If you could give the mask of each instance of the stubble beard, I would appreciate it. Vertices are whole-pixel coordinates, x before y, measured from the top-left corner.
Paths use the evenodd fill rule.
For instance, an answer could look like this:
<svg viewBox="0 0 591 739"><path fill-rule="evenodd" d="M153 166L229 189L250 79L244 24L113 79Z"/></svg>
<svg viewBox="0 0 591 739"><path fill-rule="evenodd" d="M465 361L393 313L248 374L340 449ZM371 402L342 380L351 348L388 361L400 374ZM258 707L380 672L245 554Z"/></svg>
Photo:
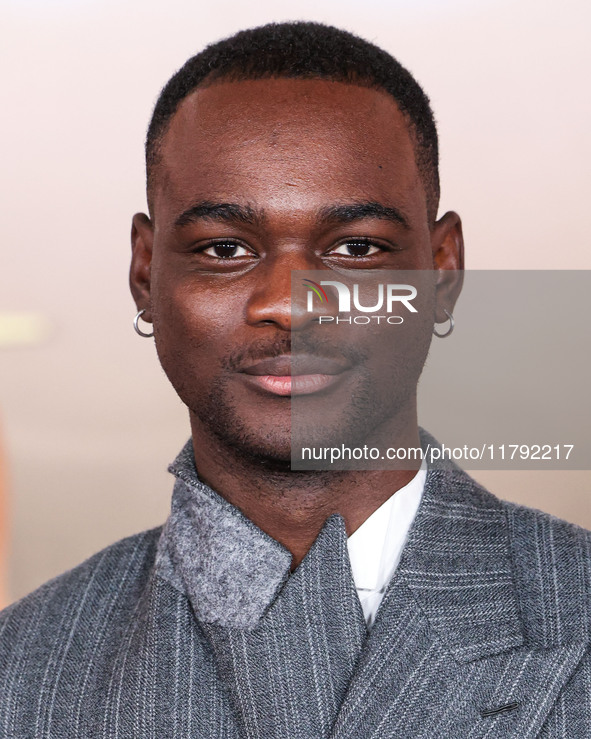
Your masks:
<svg viewBox="0 0 591 739"><path fill-rule="evenodd" d="M322 399L318 401L315 414L303 409L301 397L283 401L290 404L289 420L283 428L265 426L264 420L256 426L246 421L228 389L229 381L226 377L216 379L204 399L189 406L205 432L215 437L220 446L250 465L278 472L291 472L292 452L303 447L362 447L366 444L373 446L389 442L387 446L393 446L393 440L403 432L409 421L414 422L416 418L416 396L417 368L411 368L412 379L390 376L392 392L384 394L384 388L374 382L368 369L364 367L358 374L358 381L346 407L342 407L339 413L330 414L324 413ZM330 408L330 395L324 400Z"/></svg>

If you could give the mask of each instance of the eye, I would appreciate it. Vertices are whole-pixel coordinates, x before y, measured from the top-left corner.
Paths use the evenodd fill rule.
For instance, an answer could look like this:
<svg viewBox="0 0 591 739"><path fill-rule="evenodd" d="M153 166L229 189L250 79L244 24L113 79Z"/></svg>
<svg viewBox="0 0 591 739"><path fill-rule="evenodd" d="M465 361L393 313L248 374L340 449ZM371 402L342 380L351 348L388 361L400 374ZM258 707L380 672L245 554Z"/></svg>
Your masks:
<svg viewBox="0 0 591 739"><path fill-rule="evenodd" d="M363 257L370 256L384 250L370 241L358 240L350 241L340 245L329 253L332 255L336 254L351 257Z"/></svg>
<svg viewBox="0 0 591 739"><path fill-rule="evenodd" d="M203 253L216 258L225 259L237 258L239 257L250 256L253 254L248 249L238 244L231 242L219 242L199 250Z"/></svg>

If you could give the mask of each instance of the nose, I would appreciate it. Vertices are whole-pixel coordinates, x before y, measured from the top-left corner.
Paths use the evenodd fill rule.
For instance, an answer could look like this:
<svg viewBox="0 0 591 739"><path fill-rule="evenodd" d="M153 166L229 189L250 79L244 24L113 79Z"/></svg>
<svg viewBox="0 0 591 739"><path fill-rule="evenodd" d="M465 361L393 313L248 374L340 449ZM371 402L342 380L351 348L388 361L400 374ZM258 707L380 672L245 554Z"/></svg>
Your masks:
<svg viewBox="0 0 591 739"><path fill-rule="evenodd" d="M253 326L274 324L283 331L300 331L317 322L320 315L332 315L335 306L315 300L309 300L307 296L310 289L302 282L307 276L315 280L313 270L319 270L319 264L310 259L292 255L276 256L261 269L262 265L256 269L256 283L249 297L246 308L246 319L248 324Z"/></svg>

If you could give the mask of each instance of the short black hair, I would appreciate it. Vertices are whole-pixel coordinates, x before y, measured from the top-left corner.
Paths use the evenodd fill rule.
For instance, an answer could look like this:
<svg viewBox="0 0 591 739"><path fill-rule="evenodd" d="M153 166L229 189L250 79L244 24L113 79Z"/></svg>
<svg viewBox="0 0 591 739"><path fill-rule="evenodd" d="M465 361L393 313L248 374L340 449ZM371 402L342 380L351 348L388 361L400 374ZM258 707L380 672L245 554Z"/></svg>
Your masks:
<svg viewBox="0 0 591 739"><path fill-rule="evenodd" d="M439 197L438 142L436 126L428 98L410 72L388 53L377 46L351 33L334 27L312 22L273 23L243 31L209 46L188 60L163 88L157 101L147 133L146 146L146 164L148 195L150 201L150 182L159 154L159 147L170 121L183 99L197 88L220 80L239 81L269 78L322 79L353 84L385 91L393 97L408 123L413 140L417 165L427 199L428 216L432 223L436 217Z"/></svg>

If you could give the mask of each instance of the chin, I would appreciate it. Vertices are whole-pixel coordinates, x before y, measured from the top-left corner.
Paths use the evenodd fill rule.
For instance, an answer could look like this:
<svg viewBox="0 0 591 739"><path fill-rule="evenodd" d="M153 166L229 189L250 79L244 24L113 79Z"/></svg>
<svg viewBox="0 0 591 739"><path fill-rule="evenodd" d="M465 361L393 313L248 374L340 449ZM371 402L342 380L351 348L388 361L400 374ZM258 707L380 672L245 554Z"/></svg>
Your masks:
<svg viewBox="0 0 591 739"><path fill-rule="evenodd" d="M191 393L191 397L183 397L178 387L177 392L197 419L203 432L216 437L221 447L241 457L244 462L263 468L290 471L292 459L292 444L297 460L302 447L362 446L369 443L383 424L400 415L414 395L404 392L405 383L395 383L394 388L399 392L393 392L390 383L386 394L368 376L357 377L352 389L348 383L335 392L290 398L262 397L235 387L220 377L205 394Z"/></svg>
<svg viewBox="0 0 591 739"><path fill-rule="evenodd" d="M284 471L289 471L291 466L291 437L289 431L282 430L278 432L263 429L249 430L242 428L241 433L229 435L226 430L223 438L218 437L224 444L229 445L247 462L257 466Z"/></svg>
<svg viewBox="0 0 591 739"><path fill-rule="evenodd" d="M263 466L289 467L291 460L291 425L288 410L286 418L285 410L275 417L269 413L254 412L249 408L242 414L236 404L224 402L220 394L216 393L215 397L207 399L209 402L199 404L193 411L201 423L202 428L217 439L221 446L237 454L246 462Z"/></svg>

